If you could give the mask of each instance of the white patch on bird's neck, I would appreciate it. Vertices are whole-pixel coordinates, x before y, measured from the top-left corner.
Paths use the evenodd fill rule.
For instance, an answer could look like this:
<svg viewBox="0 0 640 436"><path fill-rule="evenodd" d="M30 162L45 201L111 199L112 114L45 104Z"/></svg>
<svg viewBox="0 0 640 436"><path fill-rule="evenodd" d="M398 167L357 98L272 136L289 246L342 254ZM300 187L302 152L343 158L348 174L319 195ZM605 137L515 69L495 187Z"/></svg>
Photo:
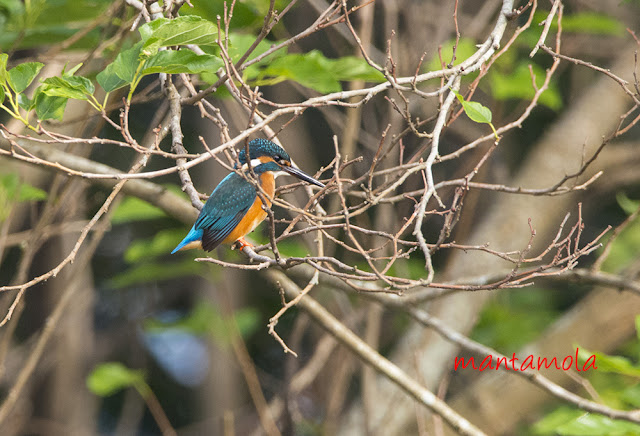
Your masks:
<svg viewBox="0 0 640 436"><path fill-rule="evenodd" d="M251 168L255 168L264 162L257 158L250 161L251 167ZM245 163L241 168L242 171L247 171L249 168L249 164L247 163Z"/></svg>

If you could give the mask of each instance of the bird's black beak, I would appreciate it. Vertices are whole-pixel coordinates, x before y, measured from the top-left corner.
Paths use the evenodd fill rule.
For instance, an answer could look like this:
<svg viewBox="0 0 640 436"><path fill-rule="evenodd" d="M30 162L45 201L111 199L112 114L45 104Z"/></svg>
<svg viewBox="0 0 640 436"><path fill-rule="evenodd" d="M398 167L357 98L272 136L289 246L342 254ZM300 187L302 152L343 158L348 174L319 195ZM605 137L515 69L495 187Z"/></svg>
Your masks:
<svg viewBox="0 0 640 436"><path fill-rule="evenodd" d="M314 184L324 189L325 185L312 177L306 174L299 169L293 166L281 166L282 170L298 178L311 184Z"/></svg>

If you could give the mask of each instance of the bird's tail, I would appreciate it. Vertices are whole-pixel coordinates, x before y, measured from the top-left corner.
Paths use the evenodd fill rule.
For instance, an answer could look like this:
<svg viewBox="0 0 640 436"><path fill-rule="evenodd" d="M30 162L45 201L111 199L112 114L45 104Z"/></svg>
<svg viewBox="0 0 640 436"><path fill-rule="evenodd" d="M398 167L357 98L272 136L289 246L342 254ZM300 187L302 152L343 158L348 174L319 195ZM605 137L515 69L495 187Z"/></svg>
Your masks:
<svg viewBox="0 0 640 436"><path fill-rule="evenodd" d="M201 246L202 235L203 233L202 229L195 229L194 225L185 237L171 253L172 254L183 249L196 248Z"/></svg>

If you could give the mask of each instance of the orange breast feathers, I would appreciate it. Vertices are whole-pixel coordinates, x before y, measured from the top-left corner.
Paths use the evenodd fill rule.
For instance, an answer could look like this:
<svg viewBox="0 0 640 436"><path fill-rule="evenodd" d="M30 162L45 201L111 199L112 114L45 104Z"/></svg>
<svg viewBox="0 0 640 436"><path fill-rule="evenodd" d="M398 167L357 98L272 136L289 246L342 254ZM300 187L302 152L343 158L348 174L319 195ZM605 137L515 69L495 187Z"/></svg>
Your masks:
<svg viewBox="0 0 640 436"><path fill-rule="evenodd" d="M221 243L232 244L240 238L250 233L267 217L267 213L262 208L262 202L258 194L253 204L248 211L235 228ZM262 195L266 197L267 207L271 206L271 200L273 199L275 192L275 180L272 174L265 172L259 176L261 186L263 191Z"/></svg>

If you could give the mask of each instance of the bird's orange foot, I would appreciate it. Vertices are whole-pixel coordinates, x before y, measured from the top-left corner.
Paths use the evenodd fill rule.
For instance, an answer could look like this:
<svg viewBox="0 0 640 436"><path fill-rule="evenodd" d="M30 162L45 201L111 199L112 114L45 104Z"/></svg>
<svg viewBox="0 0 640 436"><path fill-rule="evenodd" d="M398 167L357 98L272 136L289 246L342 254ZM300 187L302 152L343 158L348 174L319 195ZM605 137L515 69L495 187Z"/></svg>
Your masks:
<svg viewBox="0 0 640 436"><path fill-rule="evenodd" d="M252 247L254 246L243 238L245 237L241 237L233 244L232 249L236 249L240 251L241 251L246 247Z"/></svg>

